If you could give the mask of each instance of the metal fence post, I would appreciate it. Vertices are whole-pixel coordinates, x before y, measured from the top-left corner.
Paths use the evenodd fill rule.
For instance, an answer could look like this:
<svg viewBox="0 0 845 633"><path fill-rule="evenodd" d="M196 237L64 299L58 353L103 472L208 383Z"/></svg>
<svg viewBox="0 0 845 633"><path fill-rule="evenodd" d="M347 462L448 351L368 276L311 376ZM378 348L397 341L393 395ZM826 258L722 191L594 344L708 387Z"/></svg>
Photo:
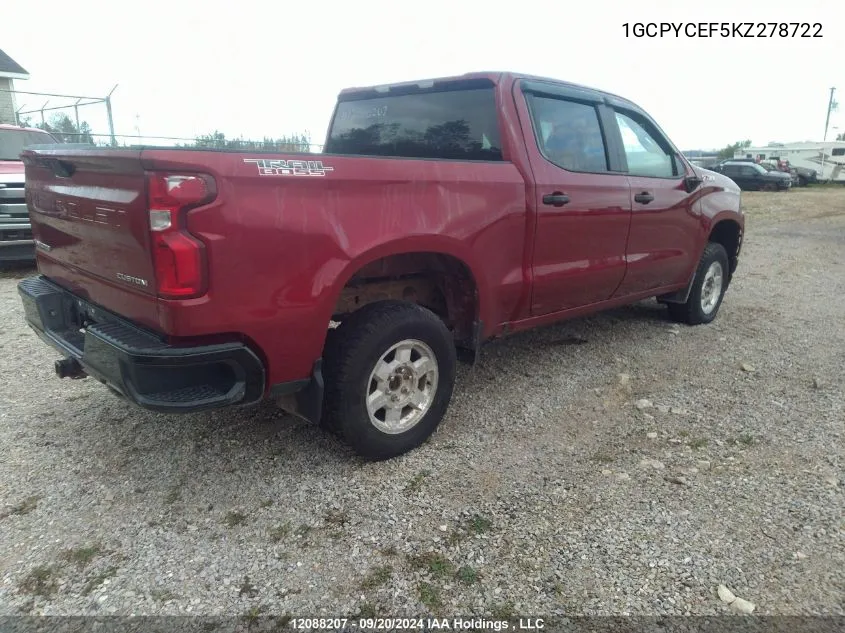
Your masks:
<svg viewBox="0 0 845 633"><path fill-rule="evenodd" d="M109 128L111 145L112 147L116 146L116 141L114 129L112 110L111 103L111 96L118 86L116 84L112 90L105 99L106 104Z"/></svg>

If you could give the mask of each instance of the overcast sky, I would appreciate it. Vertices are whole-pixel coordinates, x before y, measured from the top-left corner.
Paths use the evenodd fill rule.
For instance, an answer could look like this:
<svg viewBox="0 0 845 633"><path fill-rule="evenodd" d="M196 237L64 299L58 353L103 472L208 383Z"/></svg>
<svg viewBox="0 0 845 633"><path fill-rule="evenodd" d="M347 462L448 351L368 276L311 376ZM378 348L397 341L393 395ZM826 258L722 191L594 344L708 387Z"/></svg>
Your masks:
<svg viewBox="0 0 845 633"><path fill-rule="evenodd" d="M119 84L112 101L117 134L135 134L136 123L143 135L190 136L218 129L230 136L257 138L309 130L315 144L323 141L336 95L341 88L457 74L480 70L509 70L560 78L615 92L638 103L656 119L677 145L684 149L719 147L747 137L757 144L778 141L821 140L830 86L835 86L843 106L832 117L828 141L845 128L845 25L837 16L841 0L641 1L486 0L343 1L321 0L158 1L34 0L12 20L5 20L0 35L0 47L29 71L31 80L15 82L19 90L99 96ZM626 38L622 24L629 22L821 22L823 38L768 39ZM96 132L108 132L102 106L90 106L81 110ZM17 105L27 110L40 107L47 98L20 94ZM53 98L50 105L68 103Z"/></svg>

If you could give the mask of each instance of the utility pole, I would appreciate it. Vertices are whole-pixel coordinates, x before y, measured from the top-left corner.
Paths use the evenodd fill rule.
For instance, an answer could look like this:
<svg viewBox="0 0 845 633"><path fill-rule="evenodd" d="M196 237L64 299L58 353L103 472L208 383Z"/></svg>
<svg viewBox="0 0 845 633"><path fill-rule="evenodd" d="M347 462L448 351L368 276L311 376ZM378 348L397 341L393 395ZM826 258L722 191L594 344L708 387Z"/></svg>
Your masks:
<svg viewBox="0 0 845 633"><path fill-rule="evenodd" d="M836 88L831 86L830 91L829 103L828 105L826 119L823 141L826 141L827 136L830 117L831 112L834 107L834 95Z"/></svg>
<svg viewBox="0 0 845 633"><path fill-rule="evenodd" d="M821 166L821 180L824 181L824 173L826 154L826 149L824 145L827 135L831 111L834 109L835 105L834 99L835 87L831 87L830 90L829 104L828 104L825 127L821 151L822 155Z"/></svg>

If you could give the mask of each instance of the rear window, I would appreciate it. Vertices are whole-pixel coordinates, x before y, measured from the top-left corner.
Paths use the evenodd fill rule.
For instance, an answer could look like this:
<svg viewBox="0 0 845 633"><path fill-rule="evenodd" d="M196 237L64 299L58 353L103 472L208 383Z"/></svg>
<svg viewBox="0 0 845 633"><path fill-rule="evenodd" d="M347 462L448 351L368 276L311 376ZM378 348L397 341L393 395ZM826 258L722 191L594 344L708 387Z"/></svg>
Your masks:
<svg viewBox="0 0 845 633"><path fill-rule="evenodd" d="M0 160L19 160L20 155L24 148L30 145L43 144L54 144L58 142L49 133L43 133L26 130L0 129Z"/></svg>
<svg viewBox="0 0 845 633"><path fill-rule="evenodd" d="M495 161L503 160L494 92L492 87L430 91L340 101L338 105L325 149L326 153L416 158Z"/></svg>

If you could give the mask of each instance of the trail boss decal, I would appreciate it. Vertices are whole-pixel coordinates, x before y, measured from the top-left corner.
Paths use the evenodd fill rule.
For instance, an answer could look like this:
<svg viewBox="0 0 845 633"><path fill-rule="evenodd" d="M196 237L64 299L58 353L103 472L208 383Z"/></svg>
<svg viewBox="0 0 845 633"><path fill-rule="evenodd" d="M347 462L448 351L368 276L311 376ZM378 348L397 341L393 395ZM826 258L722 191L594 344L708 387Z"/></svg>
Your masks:
<svg viewBox="0 0 845 633"><path fill-rule="evenodd" d="M256 159L243 159L245 163L254 163L258 169L259 175L264 176L325 176L327 172L332 172L334 167L324 166L322 161L282 160Z"/></svg>

